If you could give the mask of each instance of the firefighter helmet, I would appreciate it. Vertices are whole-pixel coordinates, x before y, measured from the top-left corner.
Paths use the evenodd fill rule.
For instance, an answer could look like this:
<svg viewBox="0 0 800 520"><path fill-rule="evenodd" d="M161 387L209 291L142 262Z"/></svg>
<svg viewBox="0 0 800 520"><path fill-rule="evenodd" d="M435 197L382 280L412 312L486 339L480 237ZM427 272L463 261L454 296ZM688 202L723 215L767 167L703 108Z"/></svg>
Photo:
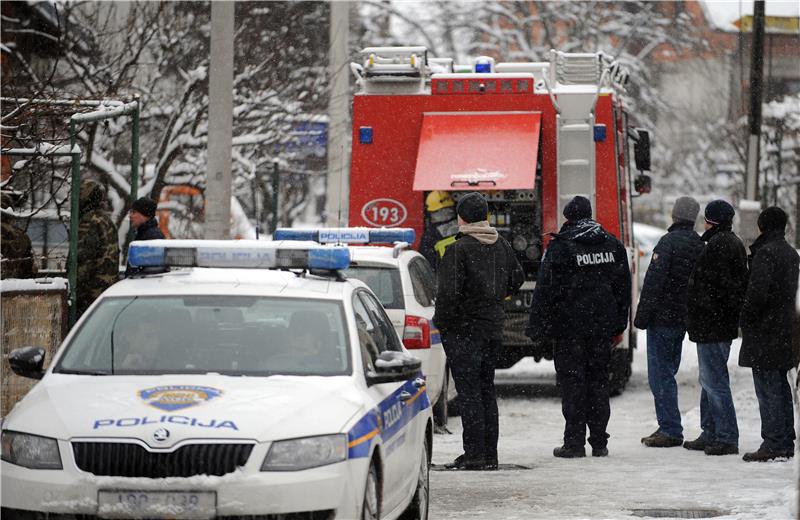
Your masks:
<svg viewBox="0 0 800 520"><path fill-rule="evenodd" d="M428 212L434 212L447 207L451 207L455 205L454 201L446 191L433 190L426 196L426 207Z"/></svg>

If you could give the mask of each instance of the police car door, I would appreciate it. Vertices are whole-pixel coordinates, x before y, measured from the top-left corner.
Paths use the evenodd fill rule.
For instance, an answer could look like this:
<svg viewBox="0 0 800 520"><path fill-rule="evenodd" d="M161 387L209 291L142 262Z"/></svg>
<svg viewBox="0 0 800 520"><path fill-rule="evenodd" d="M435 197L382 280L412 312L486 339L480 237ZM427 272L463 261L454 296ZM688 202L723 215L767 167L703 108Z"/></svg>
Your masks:
<svg viewBox="0 0 800 520"><path fill-rule="evenodd" d="M416 479L416 467L419 454L413 447L420 447L416 427L414 407L406 404L415 395L413 379L403 382L375 384L368 388L368 393L373 402L373 406L379 410L382 450L381 454L384 462L383 511L392 511L406 497L409 479ZM402 351L400 343L388 317L374 298L369 292L360 289L352 301L358 325L365 330L367 345L362 345L364 352L363 357L367 368L371 368L380 352L387 350Z"/></svg>

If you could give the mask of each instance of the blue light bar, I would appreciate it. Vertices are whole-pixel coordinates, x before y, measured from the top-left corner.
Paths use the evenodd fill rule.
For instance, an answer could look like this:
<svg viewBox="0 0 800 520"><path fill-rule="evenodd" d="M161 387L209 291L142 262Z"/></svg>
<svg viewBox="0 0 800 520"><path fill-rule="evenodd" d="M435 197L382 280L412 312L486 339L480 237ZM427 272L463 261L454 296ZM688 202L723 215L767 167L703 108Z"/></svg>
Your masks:
<svg viewBox="0 0 800 520"><path fill-rule="evenodd" d="M207 267L230 268L286 268L331 270L346 269L350 263L350 254L347 247L337 247L323 246L314 242L281 244L276 242L271 242L248 240L231 241L213 240L153 240L131 242L129 250L129 263L135 267Z"/></svg>
<svg viewBox="0 0 800 520"><path fill-rule="evenodd" d="M392 244L398 242L414 243L415 237L415 231L411 228L336 228L302 229L278 228L273 235L274 240L301 241L314 241L320 243L374 244Z"/></svg>

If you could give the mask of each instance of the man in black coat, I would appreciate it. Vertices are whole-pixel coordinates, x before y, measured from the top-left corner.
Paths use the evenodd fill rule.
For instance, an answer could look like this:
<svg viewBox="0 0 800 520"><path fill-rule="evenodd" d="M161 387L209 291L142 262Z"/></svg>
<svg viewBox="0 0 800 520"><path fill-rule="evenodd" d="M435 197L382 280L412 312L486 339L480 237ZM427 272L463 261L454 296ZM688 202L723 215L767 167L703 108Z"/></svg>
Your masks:
<svg viewBox="0 0 800 520"><path fill-rule="evenodd" d="M488 222L488 204L482 195L476 192L463 196L457 203L459 230L456 242L447 248L439 264L437 294L433 321L440 330L448 362L459 397L463 429L464 454L446 466L456 469L477 470L498 469L497 445L499 433L498 414L494 385L494 375L498 350L502 345L502 325L505 316L503 305L505 298L517 292L524 280L524 273L510 246Z"/></svg>
<svg viewBox="0 0 800 520"><path fill-rule="evenodd" d="M627 252L623 244L592 219L591 203L586 197L576 196L564 207L563 214L567 221L552 238L542 262L534 292L529 326L526 332L534 342L554 341L554 358L557 380L562 392L562 412L566 421L563 446L554 449L554 456L569 458L585 456L586 428L590 431L589 440L593 456L606 456L608 435L606 430L610 415L609 394L609 366L613 337L622 334L627 327L631 300L631 277Z"/></svg>
<svg viewBox="0 0 800 520"><path fill-rule="evenodd" d="M163 239L165 238L159 227L158 222L155 216L157 205L155 201L147 197L141 197L132 203L129 213L129 219L131 226L137 231L133 241ZM126 269L125 275L130 276L140 272L140 269L132 266L128 263Z"/></svg>
<svg viewBox="0 0 800 520"><path fill-rule="evenodd" d="M699 204L692 197L680 197L675 202L672 213L673 224L655 247L643 284L634 324L638 328L647 330L647 347L648 381L654 400L658 429L652 434L640 440L644 445L650 447L670 447L681 446L683 442L683 431L678 403L678 394L675 376L680 366L683 342L686 333L688 282L698 256L704 248L704 243L693 229L699 210Z"/></svg>
<svg viewBox="0 0 800 520"><path fill-rule="evenodd" d="M749 282L741 312L742 343L738 365L752 368L755 390L760 410L762 443L758 450L744 455L744 461L764 461L793 456L795 435L792 397L787 372L799 364L792 343L792 333L795 310L795 303L800 273L800 257L784 238L787 216L783 210L777 207L769 207L761 213L757 222L761 234L751 246Z"/></svg>
<svg viewBox="0 0 800 520"><path fill-rule="evenodd" d="M702 388L700 408L702 433L696 440L684 442L684 448L703 451L708 455L725 455L738 453L738 428L727 366L732 340L738 337L738 327L739 315L747 283L747 261L745 248L740 239L732 232L732 223L735 212L730 204L722 200L715 200L707 204L705 211L705 223L706 231L701 238L707 243L697 261L689 282L688 319L689 339L697 344L699 379Z"/></svg>

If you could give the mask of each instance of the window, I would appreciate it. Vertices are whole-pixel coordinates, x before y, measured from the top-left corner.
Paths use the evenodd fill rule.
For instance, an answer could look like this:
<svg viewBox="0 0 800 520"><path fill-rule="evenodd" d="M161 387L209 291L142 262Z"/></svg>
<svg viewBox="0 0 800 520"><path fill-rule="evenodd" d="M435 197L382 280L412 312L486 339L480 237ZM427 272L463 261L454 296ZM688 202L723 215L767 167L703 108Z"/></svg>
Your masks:
<svg viewBox="0 0 800 520"><path fill-rule="evenodd" d="M436 290L436 278L428 262L422 258L414 258L409 265L409 273L411 278L413 291L417 302L426 307L434 306Z"/></svg>
<svg viewBox="0 0 800 520"><path fill-rule="evenodd" d="M361 291L360 296L375 326L375 336L379 351L389 350L396 351L402 351L402 347L390 320L383 309L373 296L365 291Z"/></svg>
<svg viewBox="0 0 800 520"><path fill-rule="evenodd" d="M375 363L382 349L378 348L380 337L377 333L377 328L372 318L356 292L353 297L353 306L358 334L358 339L365 365L368 370L374 370Z"/></svg>
<svg viewBox="0 0 800 520"><path fill-rule="evenodd" d="M365 283L375 294L385 309L404 309L404 301L400 273L397 268L389 267L352 266L344 272L349 277L357 279Z"/></svg>

